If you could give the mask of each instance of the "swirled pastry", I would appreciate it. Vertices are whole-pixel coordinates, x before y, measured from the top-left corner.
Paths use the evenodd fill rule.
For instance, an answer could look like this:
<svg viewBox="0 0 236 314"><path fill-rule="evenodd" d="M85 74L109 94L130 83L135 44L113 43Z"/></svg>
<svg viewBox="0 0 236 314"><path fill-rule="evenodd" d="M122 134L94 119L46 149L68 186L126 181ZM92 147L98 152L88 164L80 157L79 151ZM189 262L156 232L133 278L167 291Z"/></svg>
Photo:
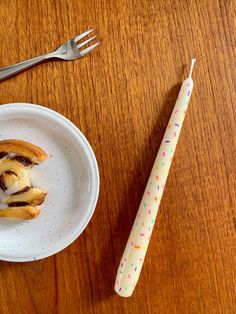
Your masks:
<svg viewBox="0 0 236 314"><path fill-rule="evenodd" d="M1 161L0 162L0 186L5 193L8 194L13 194L22 190L31 185L29 175L29 168L25 166L21 163L15 160L7 159L7 158Z"/></svg>
<svg viewBox="0 0 236 314"><path fill-rule="evenodd" d="M23 219L31 219L37 216L40 212L39 207L34 207L41 204L44 202L47 192L37 188L32 187L30 179L30 170L33 165L38 164L48 158L47 154L40 148L28 142L17 140L4 140L0 142L0 188L2 191L0 195L0 203L5 205L0 209L0 218ZM9 207L3 207L7 205Z"/></svg>

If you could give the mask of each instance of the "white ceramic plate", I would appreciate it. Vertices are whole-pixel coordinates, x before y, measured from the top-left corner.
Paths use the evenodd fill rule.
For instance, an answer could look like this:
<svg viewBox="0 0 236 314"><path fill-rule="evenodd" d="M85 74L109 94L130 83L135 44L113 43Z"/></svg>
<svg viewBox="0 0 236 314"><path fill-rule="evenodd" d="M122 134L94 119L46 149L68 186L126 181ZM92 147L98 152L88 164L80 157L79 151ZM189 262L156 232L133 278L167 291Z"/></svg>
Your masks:
<svg viewBox="0 0 236 314"><path fill-rule="evenodd" d="M60 251L69 245L80 235L87 225L93 214L97 201L99 190L99 173L95 156L87 140L74 124L61 115L49 109L36 105L19 103L19 104L0 105L0 140L9 138L26 140L38 145L47 152L50 158L38 166L33 167L31 177L33 184L38 187L46 189L48 193L46 200L41 207L41 212L38 218L28 221L17 221L0 219L0 260L20 262L38 260L52 255Z"/></svg>

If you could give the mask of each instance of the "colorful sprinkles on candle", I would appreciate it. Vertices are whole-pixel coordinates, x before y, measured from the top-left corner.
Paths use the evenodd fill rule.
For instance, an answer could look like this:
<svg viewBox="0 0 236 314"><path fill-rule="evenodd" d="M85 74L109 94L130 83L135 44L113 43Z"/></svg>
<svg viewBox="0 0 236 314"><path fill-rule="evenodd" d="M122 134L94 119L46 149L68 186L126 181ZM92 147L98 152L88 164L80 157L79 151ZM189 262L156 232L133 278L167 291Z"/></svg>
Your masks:
<svg viewBox="0 0 236 314"><path fill-rule="evenodd" d="M140 207L135 220L135 234L132 233L128 241L122 260L127 259L132 257L126 265L121 264L119 270L122 270L116 282L116 291L122 291L121 295L130 295L132 292L137 282L141 269L151 235L158 210L168 175L170 166L179 137L183 121L185 117L186 109L190 98L193 85L191 78L192 69L194 61L192 62L189 78L184 81L179 94L171 116L152 170Z"/></svg>

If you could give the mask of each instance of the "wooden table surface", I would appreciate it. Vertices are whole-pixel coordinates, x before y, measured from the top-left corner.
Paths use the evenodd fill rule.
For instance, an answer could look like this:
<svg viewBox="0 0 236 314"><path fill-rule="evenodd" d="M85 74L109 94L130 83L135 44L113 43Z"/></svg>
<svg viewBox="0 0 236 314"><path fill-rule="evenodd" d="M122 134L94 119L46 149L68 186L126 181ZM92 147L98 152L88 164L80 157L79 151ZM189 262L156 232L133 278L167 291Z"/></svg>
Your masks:
<svg viewBox="0 0 236 314"><path fill-rule="evenodd" d="M7 0L0 3L0 58L2 67L52 50L66 40L90 27L95 27L102 45L86 58L71 62L56 61L45 63L0 84L0 103L26 102L40 104L63 114L79 127L91 143L98 160L101 182L99 201L94 215L86 230L73 244L53 257L31 263L16 263L0 262L0 313L99 313L236 313L235 294L236 283L235 248L236 165L235 161L236 143L236 109L235 105L236 57L235 1L226 0L176 1L167 0L157 1L101 0L87 1ZM154 160L182 81L188 72L190 61L193 56L198 59L193 73L195 84L184 126L177 149L140 280L131 298L124 299L114 293L113 287L118 265L132 225Z"/></svg>

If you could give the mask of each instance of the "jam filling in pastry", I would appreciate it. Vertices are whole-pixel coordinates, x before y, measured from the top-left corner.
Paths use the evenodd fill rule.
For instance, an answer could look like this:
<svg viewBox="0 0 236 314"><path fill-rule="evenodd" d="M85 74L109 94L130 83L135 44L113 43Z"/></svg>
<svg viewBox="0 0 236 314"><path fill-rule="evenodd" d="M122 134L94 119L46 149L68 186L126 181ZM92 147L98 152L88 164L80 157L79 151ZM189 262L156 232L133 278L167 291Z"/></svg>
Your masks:
<svg viewBox="0 0 236 314"><path fill-rule="evenodd" d="M47 154L40 148L28 142L17 140L4 140L0 142L0 202L3 206L0 210L0 218L21 219L31 219L36 217L39 215L40 209L36 206L43 203L47 194L47 192L32 186L30 178L30 170L33 166L42 162L48 158Z"/></svg>

